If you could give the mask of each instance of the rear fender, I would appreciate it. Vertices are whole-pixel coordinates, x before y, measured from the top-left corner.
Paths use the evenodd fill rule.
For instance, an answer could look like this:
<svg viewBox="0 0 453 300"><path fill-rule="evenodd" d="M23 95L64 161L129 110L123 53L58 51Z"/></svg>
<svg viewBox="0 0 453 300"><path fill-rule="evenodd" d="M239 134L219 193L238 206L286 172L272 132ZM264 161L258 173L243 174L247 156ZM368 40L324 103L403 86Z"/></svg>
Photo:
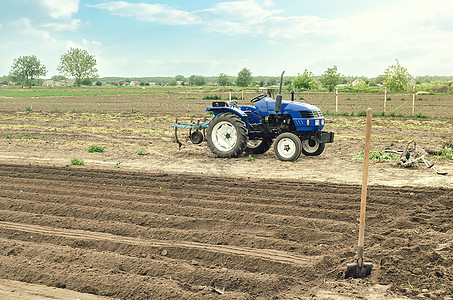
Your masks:
<svg viewBox="0 0 453 300"><path fill-rule="evenodd" d="M241 110L239 109L228 107L208 107L206 110L208 113L209 111L213 112L214 116L217 116L218 114L225 113L232 113L236 115L242 119L246 125L246 127L248 131L250 130L250 126L247 114Z"/></svg>

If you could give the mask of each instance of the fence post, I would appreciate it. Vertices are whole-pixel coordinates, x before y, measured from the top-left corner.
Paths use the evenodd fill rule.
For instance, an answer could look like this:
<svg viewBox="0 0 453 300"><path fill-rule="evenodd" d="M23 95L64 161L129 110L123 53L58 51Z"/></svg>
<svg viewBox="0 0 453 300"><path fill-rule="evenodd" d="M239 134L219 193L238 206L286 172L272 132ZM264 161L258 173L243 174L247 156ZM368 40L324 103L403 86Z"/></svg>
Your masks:
<svg viewBox="0 0 453 300"><path fill-rule="evenodd" d="M338 115L338 100L339 96L338 93L338 89L337 87L335 91L336 97L336 112Z"/></svg>
<svg viewBox="0 0 453 300"><path fill-rule="evenodd" d="M231 102L232 96L232 89L230 89L229 92L229 99Z"/></svg>
<svg viewBox="0 0 453 300"><path fill-rule="evenodd" d="M387 87L385 87L384 100L384 116L386 113L386 108L387 94Z"/></svg>
<svg viewBox="0 0 453 300"><path fill-rule="evenodd" d="M415 86L414 84L413 89L413 97L412 101L413 99L412 104L412 116L416 115L415 114L415 98L416 94L415 89L416 91Z"/></svg>
<svg viewBox="0 0 453 300"><path fill-rule="evenodd" d="M244 90L242 88L242 95L241 100L244 100Z"/></svg>

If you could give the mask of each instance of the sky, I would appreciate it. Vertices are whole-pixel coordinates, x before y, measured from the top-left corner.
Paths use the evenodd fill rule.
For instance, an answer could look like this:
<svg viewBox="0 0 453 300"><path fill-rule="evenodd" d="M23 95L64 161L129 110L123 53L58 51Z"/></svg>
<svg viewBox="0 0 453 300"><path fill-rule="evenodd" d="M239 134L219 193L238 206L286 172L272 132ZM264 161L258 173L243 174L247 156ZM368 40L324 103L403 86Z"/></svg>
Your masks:
<svg viewBox="0 0 453 300"><path fill-rule="evenodd" d="M155 1L135 0L100 0L0 0L0 76L8 74L15 58L35 54L48 71L46 78L56 75L60 57L72 48L83 48L96 57L99 76L140 77L190 75L216 76L222 73L234 76L243 68L247 68L256 76L279 76L284 69L287 75L297 75L306 69L320 76L326 69L336 65L341 75L375 77L383 73L387 67L394 64L396 58L413 76L430 75L453 76L453 0L383 0L379 1L363 0L204 0L159 0Z"/></svg>

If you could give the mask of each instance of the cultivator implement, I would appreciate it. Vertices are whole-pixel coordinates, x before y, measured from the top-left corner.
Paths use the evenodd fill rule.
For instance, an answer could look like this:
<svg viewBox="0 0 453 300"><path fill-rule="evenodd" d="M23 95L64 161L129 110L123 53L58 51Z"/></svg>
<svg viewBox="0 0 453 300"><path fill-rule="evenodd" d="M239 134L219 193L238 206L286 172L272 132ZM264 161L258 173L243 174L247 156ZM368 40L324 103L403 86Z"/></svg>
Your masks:
<svg viewBox="0 0 453 300"><path fill-rule="evenodd" d="M400 150L385 150L385 152L398 154L400 155L398 163L399 166L407 168L408 167L414 167L416 163L424 163L426 167L432 169L439 175L447 175L447 172L441 172L436 169L433 164L428 161L424 156L428 153L422 148L417 147L415 141L412 140L408 142L404 151Z"/></svg>
<svg viewBox="0 0 453 300"><path fill-rule="evenodd" d="M175 142L179 145L179 149L181 149L182 143L178 137L178 128L185 129L189 129L189 132L187 137L190 141L191 143L196 144L200 144L204 139L206 135L206 130L210 121L213 119L206 121L206 117L205 117L203 122L202 123L199 119L197 122L193 122L193 117L189 123L182 123L178 122L178 118L176 118L176 123L171 125L175 130Z"/></svg>

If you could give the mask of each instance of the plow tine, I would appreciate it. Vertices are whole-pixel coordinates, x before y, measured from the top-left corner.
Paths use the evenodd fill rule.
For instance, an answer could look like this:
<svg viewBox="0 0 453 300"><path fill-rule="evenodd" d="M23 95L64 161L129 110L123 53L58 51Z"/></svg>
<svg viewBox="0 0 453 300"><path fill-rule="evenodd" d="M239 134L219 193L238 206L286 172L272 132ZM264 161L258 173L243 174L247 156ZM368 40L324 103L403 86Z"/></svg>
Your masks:
<svg viewBox="0 0 453 300"><path fill-rule="evenodd" d="M182 144L179 140L178 138L177 131L178 127L175 127L175 140L176 142L179 146L179 151L181 148ZM178 122L178 118L176 118L176 124L180 124Z"/></svg>

